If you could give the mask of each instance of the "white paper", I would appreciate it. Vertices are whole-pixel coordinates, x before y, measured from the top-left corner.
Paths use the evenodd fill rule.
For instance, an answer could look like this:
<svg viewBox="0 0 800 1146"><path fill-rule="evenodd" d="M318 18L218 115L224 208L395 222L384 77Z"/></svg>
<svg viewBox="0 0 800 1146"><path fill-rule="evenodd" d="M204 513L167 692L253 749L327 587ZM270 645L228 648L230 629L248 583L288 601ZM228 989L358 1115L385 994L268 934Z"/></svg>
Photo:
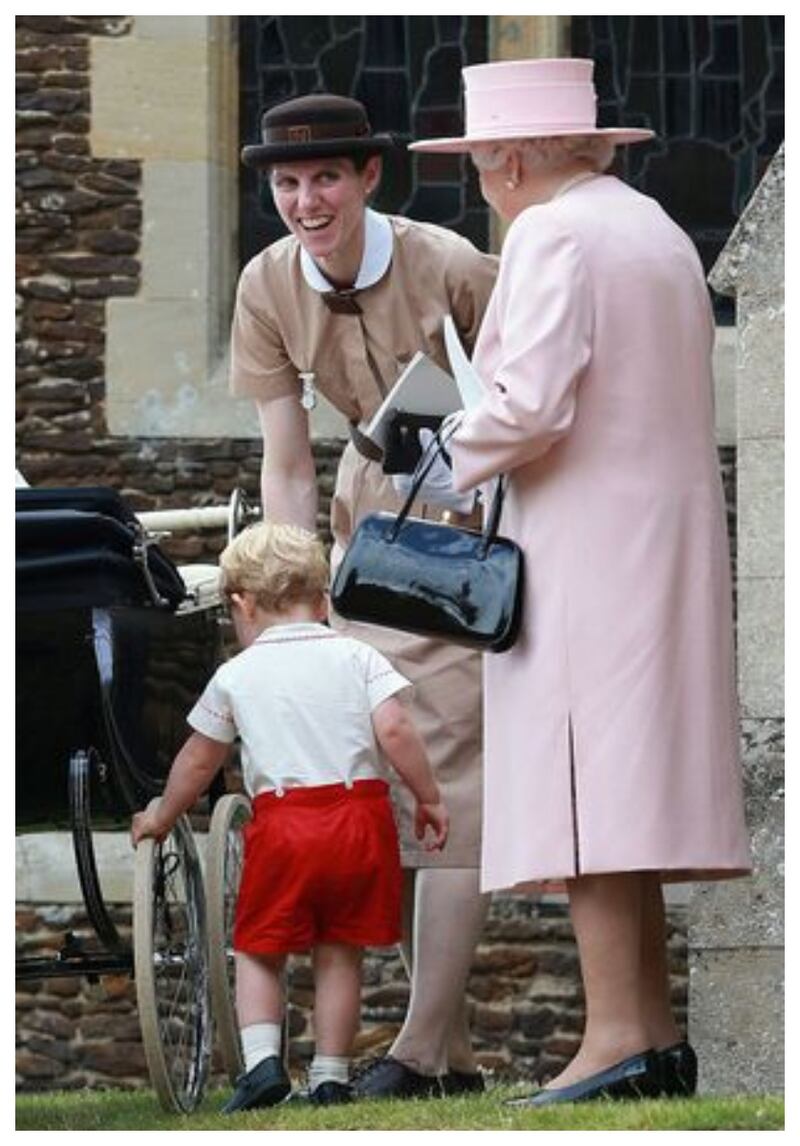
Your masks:
<svg viewBox="0 0 800 1146"><path fill-rule="evenodd" d="M466 411L471 410L481 402L485 396L485 389L479 375L474 369L464 350L452 317L449 315L444 318L444 338L450 364L461 398L461 404Z"/></svg>
<svg viewBox="0 0 800 1146"><path fill-rule="evenodd" d="M405 369L364 432L379 448L383 449L390 415L396 410L412 413L444 416L460 408L462 404L459 389L451 376L423 353L417 352Z"/></svg>

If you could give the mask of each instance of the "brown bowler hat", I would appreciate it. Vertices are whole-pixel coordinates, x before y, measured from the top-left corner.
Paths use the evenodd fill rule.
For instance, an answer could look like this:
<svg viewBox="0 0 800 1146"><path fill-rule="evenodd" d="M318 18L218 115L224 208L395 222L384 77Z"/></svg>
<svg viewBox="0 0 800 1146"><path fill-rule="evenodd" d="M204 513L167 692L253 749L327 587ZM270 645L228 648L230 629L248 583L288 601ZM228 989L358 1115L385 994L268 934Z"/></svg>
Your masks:
<svg viewBox="0 0 800 1146"><path fill-rule="evenodd" d="M327 94L315 94L292 99L275 105L264 113L261 120L262 143L244 146L241 153L242 162L249 167L263 167L273 163L300 159L383 153L395 145L390 134L372 135L364 106L358 100Z"/></svg>

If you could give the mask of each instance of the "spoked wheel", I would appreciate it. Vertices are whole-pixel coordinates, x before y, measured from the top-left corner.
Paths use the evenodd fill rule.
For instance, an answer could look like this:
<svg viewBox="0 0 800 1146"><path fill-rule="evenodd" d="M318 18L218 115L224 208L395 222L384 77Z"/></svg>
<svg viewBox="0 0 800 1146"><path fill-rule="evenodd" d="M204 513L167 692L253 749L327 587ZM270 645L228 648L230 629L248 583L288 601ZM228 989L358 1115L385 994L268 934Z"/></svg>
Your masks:
<svg viewBox="0 0 800 1146"><path fill-rule="evenodd" d="M191 829L185 817L181 817L168 837L160 845L151 839L141 840L136 851L134 890L134 965L138 1009L146 1059L153 1087L162 1106L169 1111L189 1112L202 1100L210 1056L211 1038L205 908L201 869Z"/></svg>
<svg viewBox="0 0 800 1146"><path fill-rule="evenodd" d="M235 972L232 939L235 907L241 875L244 851L242 830L251 817L251 807L247 798L236 793L220 797L214 808L209 829L206 858L206 880L210 978L212 1007L223 1065L233 1085L243 1070L243 1059L234 1003Z"/></svg>

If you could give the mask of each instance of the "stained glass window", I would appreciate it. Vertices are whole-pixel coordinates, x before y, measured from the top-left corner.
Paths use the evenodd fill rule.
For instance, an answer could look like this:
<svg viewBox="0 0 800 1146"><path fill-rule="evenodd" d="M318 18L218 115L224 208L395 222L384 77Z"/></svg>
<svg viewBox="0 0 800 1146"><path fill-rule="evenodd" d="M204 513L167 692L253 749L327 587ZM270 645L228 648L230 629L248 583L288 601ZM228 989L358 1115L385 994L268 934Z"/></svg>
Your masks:
<svg viewBox="0 0 800 1146"><path fill-rule="evenodd" d="M251 16L239 18L240 52L240 142L258 142L260 111L276 102L321 90L357 98L366 105L373 132L393 132L399 146L384 161L384 175L375 205L377 209L442 224L466 236L482 249L488 249L488 210L481 197L474 168L463 156L409 154L404 145L415 138L463 133L461 70L465 65L487 60L487 17L431 16ZM241 169L240 256L242 262L286 232L260 175L247 169Z"/></svg>
<svg viewBox="0 0 800 1146"><path fill-rule="evenodd" d="M782 140L784 131L784 19L780 16L572 16L572 54L595 59L599 122L603 126L645 126L657 132L655 142L618 149L618 172L634 186L659 200L672 217L692 236L708 272ZM715 297L718 320L732 322L732 301Z"/></svg>

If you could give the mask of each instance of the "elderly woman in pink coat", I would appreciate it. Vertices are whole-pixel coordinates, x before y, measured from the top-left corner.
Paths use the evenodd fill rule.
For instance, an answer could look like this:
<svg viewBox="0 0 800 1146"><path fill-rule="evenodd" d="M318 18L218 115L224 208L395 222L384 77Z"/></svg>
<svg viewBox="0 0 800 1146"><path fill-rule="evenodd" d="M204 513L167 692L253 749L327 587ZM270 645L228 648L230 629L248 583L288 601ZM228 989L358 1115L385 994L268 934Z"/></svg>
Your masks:
<svg viewBox="0 0 800 1146"><path fill-rule="evenodd" d="M510 224L498 279L472 359L487 391L480 405L466 413L450 443L454 489L466 490L508 474L503 530L523 547L526 563L526 600L522 634L511 652L485 658L485 758L482 887L487 891L554 879L566 881L586 996L586 1025L580 1050L560 1075L523 1102L538 1105L593 1098L692 1093L696 1085L697 1059L677 1028L670 1006L662 883L746 875L750 861L741 790L727 534L715 443L711 362L714 328L702 267L690 241L655 202L606 173L616 145L650 139L649 131L597 129L591 61L561 59L497 63L465 68L466 136L411 144L416 150L472 152L486 201Z"/></svg>

